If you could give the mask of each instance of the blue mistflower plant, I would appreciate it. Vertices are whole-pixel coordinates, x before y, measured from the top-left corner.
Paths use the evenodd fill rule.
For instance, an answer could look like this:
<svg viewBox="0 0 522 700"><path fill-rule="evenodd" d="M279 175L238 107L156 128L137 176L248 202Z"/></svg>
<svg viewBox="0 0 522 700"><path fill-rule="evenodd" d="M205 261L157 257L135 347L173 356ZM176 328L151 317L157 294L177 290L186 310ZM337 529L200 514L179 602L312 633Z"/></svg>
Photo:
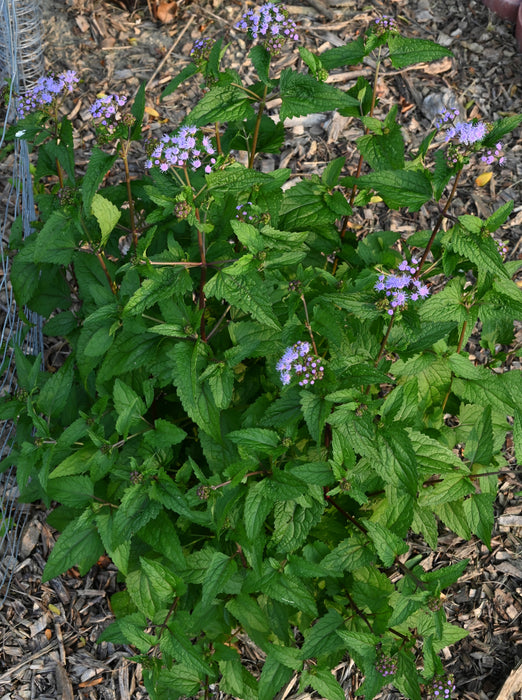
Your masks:
<svg viewBox="0 0 522 700"><path fill-rule="evenodd" d="M315 381L322 379L324 375L324 367L321 363L321 359L314 354L309 342L299 341L293 345L287 348L275 368L280 372L280 377L283 385L288 385L295 376L299 379L299 386L314 385Z"/></svg>

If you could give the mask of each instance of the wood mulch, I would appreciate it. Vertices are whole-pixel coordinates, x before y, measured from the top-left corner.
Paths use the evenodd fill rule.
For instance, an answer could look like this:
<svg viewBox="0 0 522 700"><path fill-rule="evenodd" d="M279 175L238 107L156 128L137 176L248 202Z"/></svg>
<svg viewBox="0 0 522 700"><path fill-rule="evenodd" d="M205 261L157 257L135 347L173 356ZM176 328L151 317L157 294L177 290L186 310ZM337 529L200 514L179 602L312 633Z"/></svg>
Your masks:
<svg viewBox="0 0 522 700"><path fill-rule="evenodd" d="M83 578L74 569L43 585L40 576L57 534L46 524L44 508L26 505L28 519L19 550L5 563L15 574L0 612L0 700L110 699L141 700L148 697L142 683L140 667L129 661L134 649L95 641L112 619L109 597L121 587L114 564L104 558ZM88 110L97 93L105 91L133 96L143 80L147 82L147 136L156 137L176 126L199 97L198 80L190 81L176 94L159 103L161 89L186 65L193 41L202 36L223 36L231 45L227 58L234 68L242 64L245 37L232 28L247 6L239 0L219 0L164 2L152 0L42 0L46 46L46 67L56 72L75 68L83 79L69 105L78 145L89 150L93 137ZM469 116L492 120L522 111L522 55L518 54L512 26L492 14L479 0L310 0L286 5L311 51L342 45L379 14L396 15L405 34L436 40L454 51L455 57L411 70L382 72L379 96L384 109L399 101L406 136L414 145L420 141L442 106L458 104ZM468 558L470 563L461 581L446 592L445 605L449 620L468 630L470 636L443 652L447 671L454 673L458 698L465 700L522 700L522 557L521 473L509 439L505 446L508 465L500 475L495 524L491 550L475 539L468 542L441 528L438 551L430 553L420 541L412 540L410 554L421 553L427 557L425 565L435 568ZM331 158L346 154L350 173L355 161L353 141L360 132L353 121L330 113L291 120L282 153L265 157L262 169L290 166L299 176L321 171ZM509 139L504 169L497 170L486 187L477 187L471 175L464 182L451 213L486 215L506 200L516 200L513 215L499 236L508 243L508 259L522 259L521 131ZM436 212L426 208L413 215L387 211L382 206L358 212L352 223L362 234L380 228L408 233L431 226ZM362 677L348 660L335 670L348 698L353 698ZM330 81L340 87L349 86L358 74L371 75L371 61L361 69L337 71ZM298 692L298 677L276 696L280 700L305 700L318 695ZM508 368L521 366L522 324L518 324ZM245 641L244 654L250 668L260 668L258 651ZM143 173L144 153L135 147L134 175ZM61 353L48 344L48 363L59 365ZM280 58L280 67L298 63L297 51ZM472 337L468 350L481 362L484 354ZM384 690L380 700L400 700L401 694ZM225 699L216 687L211 697Z"/></svg>

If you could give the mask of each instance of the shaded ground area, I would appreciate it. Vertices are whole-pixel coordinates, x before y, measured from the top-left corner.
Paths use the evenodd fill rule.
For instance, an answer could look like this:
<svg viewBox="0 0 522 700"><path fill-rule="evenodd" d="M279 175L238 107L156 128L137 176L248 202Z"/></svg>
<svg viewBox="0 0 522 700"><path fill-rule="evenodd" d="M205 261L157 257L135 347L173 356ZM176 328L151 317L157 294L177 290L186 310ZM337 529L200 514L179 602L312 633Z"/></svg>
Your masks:
<svg viewBox="0 0 522 700"><path fill-rule="evenodd" d="M246 8L244 2L220 0L169 3L152 0L43 0L47 68L57 71L75 68L83 79L68 107L76 128L76 142L85 148L84 166L93 136L88 109L99 91L133 95L144 80L147 84L147 136L155 137L176 127L200 95L197 79L188 82L180 92L160 103L158 98L165 84L185 66L194 40L206 36L221 36L231 44L227 59L234 68L243 62L245 37L232 28ZM140 669L127 660L134 650L95 641L111 618L109 598L120 587L113 563L103 560L83 579L74 570L42 586L41 573L55 538L41 509L33 508L18 558L9 564L16 570L12 587L0 613L0 700L75 698L137 700L148 697L141 683ZM458 105L468 116L491 120L522 111L522 57L517 52L512 27L489 12L479 0L403 0L366 3L359 0L313 0L287 5L307 47L316 52L344 44L381 13L396 16L404 34L436 40L452 50L456 57L413 69L382 71L378 94L385 111L398 100L406 136L414 145L421 140L441 107ZM420 539L411 540L411 553L427 556L425 565L437 568L469 557L470 564L462 580L447 592L445 606L450 620L469 630L469 637L443 652L447 669L455 675L458 697L467 700L493 700L522 656L522 552L521 477L509 440L505 448L509 465L500 476L495 529L491 551L478 541L467 542L442 529L438 551L431 554ZM354 121L327 113L289 121L287 139L280 154L267 156L261 168L291 167L299 176L321 171L331 158L347 155L347 172L353 172L356 162L354 140L360 133ZM509 141L505 168L496 172L486 187L477 187L472 176L464 180L451 212L487 215L506 200L516 200L509 226L499 233L508 246L508 259L522 258L521 221L522 144L520 130ZM404 235L432 225L436 212L426 208L415 214L389 213L383 206L359 211L351 222L361 236L372 229L399 229ZM351 699L362 679L348 660L335 671ZM331 78L335 85L349 87L358 75L372 76L371 61L360 69L339 71ZM519 368L522 343L522 323L502 369ZM45 359L50 366L61 364L66 348L49 341ZM262 659L246 639L242 652L250 670L259 669ZM298 693L297 677L276 697L298 700L318 696ZM477 362L484 362L485 355L473 336L467 349ZM145 154L136 146L133 175L142 175ZM279 67L298 64L298 51L281 57ZM383 691L382 700L400 699L399 693ZM522 698L520 690L502 700ZM226 698L216 688L213 698Z"/></svg>

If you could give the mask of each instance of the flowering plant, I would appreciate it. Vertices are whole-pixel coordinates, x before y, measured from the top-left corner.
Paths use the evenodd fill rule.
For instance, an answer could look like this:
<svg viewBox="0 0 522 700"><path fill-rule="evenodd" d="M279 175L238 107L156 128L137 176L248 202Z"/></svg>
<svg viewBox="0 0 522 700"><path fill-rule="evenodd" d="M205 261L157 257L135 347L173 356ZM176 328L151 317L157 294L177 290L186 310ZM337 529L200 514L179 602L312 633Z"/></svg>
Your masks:
<svg viewBox="0 0 522 700"><path fill-rule="evenodd" d="M413 152L408 152L396 107L380 115L374 84L361 77L346 92L324 81L330 71L374 57L397 68L450 55L433 41L403 37L396 20L382 18L352 42L316 55L301 46L304 71L285 68L275 75L271 58L300 40L288 9L268 3L238 22L256 43L248 52L258 80L249 85L228 66L221 42L197 41L190 64L165 88L165 96L200 72L205 80L201 98L175 133L143 146L147 159L141 179L131 179L127 159L140 140L146 98L142 88L130 107L123 96L101 96L91 110L99 136L84 173L77 174L72 127L66 117L56 120L37 99L20 97L21 120L11 128L11 137L33 139L39 144L35 174L39 217L25 240L17 223L11 233L12 281L18 303L45 317L44 334L63 338L71 351L62 366L42 369L41 360L16 349L19 392L1 402L1 417L17 420L16 446L3 465L16 464L21 498L53 505L48 521L61 532L43 573L48 580L76 565L83 575L105 552L118 568L126 587L110 600L115 619L101 638L133 646L151 698L178 698L209 693L212 686L239 699L272 700L293 678L330 700L346 697L332 670L349 653L366 678L358 691L371 699L389 682L412 700L427 694L449 698L458 682L445 676L439 652L465 635L446 621L440 593L462 576L466 560L432 570L427 552L437 547L439 527L446 526L463 538L480 537L489 547L498 475L507 465L502 446L512 426L516 451L522 451L521 371L500 372L522 305L522 294L512 279L521 262L504 260L492 234L507 221L514 203L506 203L484 219L468 214L453 218L451 208L459 182L481 154L488 160L522 117L508 117L486 126L445 115ZM292 179L291 169L257 170L260 154L280 151L287 117L334 110L360 121L357 164L338 156L311 178ZM431 229L403 236L399 230L358 233L350 223L360 208L374 205L414 214L423 206L433 220ZM264 661L258 674L245 666L238 651L245 639L257 646ZM476 367L465 348L472 333L488 354L487 363ZM279 96L279 122L267 116L267 102ZM106 184L120 159L121 185ZM237 151L245 151L247 165L240 164ZM447 140L437 138L444 124Z"/></svg>

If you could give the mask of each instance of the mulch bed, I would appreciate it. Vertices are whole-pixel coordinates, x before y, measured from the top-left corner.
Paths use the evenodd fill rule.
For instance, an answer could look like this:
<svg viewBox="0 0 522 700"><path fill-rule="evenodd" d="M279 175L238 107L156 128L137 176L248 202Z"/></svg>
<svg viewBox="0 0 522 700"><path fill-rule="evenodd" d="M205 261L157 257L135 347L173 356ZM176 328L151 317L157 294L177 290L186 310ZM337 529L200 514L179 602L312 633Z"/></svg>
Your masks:
<svg viewBox="0 0 522 700"><path fill-rule="evenodd" d="M44 585L40 583L42 571L56 535L46 523L44 508L28 505L29 517L18 554L10 564L16 573L0 613L0 700L75 698L140 700L148 697L141 680L140 667L129 661L133 649L95 641L112 618L108 599L120 586L115 566L104 558L83 578L74 569ZM174 96L158 101L164 86L186 65L193 41L202 36L221 36L231 44L227 57L233 68L243 63L245 37L232 28L246 7L240 0L164 3L153 0L42 0L46 46L46 67L55 71L75 69L83 78L69 106L78 145L88 149L93 139L88 108L100 91L133 95L144 80L147 84L147 105L161 116L148 115L145 134L153 138L176 127L199 96L197 80L190 81ZM458 104L469 116L490 120L522 111L522 56L518 53L512 26L491 13L479 0L392 0L388 2L353 0L311 0L287 5L308 48L319 51L342 45L379 14L393 14L406 34L435 40L452 49L456 57L411 70L383 72L378 94L384 110L399 100L405 133L414 145L420 141L442 106ZM428 555L426 565L435 568L468 558L469 566L461 580L446 593L445 606L449 620L469 630L469 637L443 652L447 670L454 673L458 697L467 700L521 700L522 674L507 680L522 658L522 554L521 475L509 440L505 447L509 466L500 474L495 528L490 551L476 539L467 542L442 528L438 551L430 554L417 539L411 542L411 552ZM353 141L360 133L354 121L330 113L291 120L282 153L265 157L261 168L289 167L302 176L321 171L331 158L347 154L349 172L356 160ZM520 198L522 140L520 131L509 140L505 164L484 188L476 187L473 175L465 179L451 213L486 215L510 198L516 201L509 225L499 235L508 243L508 259L522 259L522 209ZM409 233L430 226L437 212L424 208L414 215L387 211L383 206L359 211L351 223L361 233L381 228ZM335 670L348 698L352 698L362 679L349 659ZM370 62L361 69L338 71L333 80L338 87L349 86L358 74L371 75ZM507 367L521 368L522 327L520 323ZM293 700L319 697L298 691L297 677L276 698ZM245 642L244 654L250 669L261 666L255 648ZM46 347L48 364L63 362L63 348ZM143 173L144 152L135 146L134 175ZM468 350L481 363L485 355L472 336ZM279 59L279 67L298 63L296 51ZM399 700L401 694L384 690L380 700ZM211 697L225 699L216 687Z"/></svg>

